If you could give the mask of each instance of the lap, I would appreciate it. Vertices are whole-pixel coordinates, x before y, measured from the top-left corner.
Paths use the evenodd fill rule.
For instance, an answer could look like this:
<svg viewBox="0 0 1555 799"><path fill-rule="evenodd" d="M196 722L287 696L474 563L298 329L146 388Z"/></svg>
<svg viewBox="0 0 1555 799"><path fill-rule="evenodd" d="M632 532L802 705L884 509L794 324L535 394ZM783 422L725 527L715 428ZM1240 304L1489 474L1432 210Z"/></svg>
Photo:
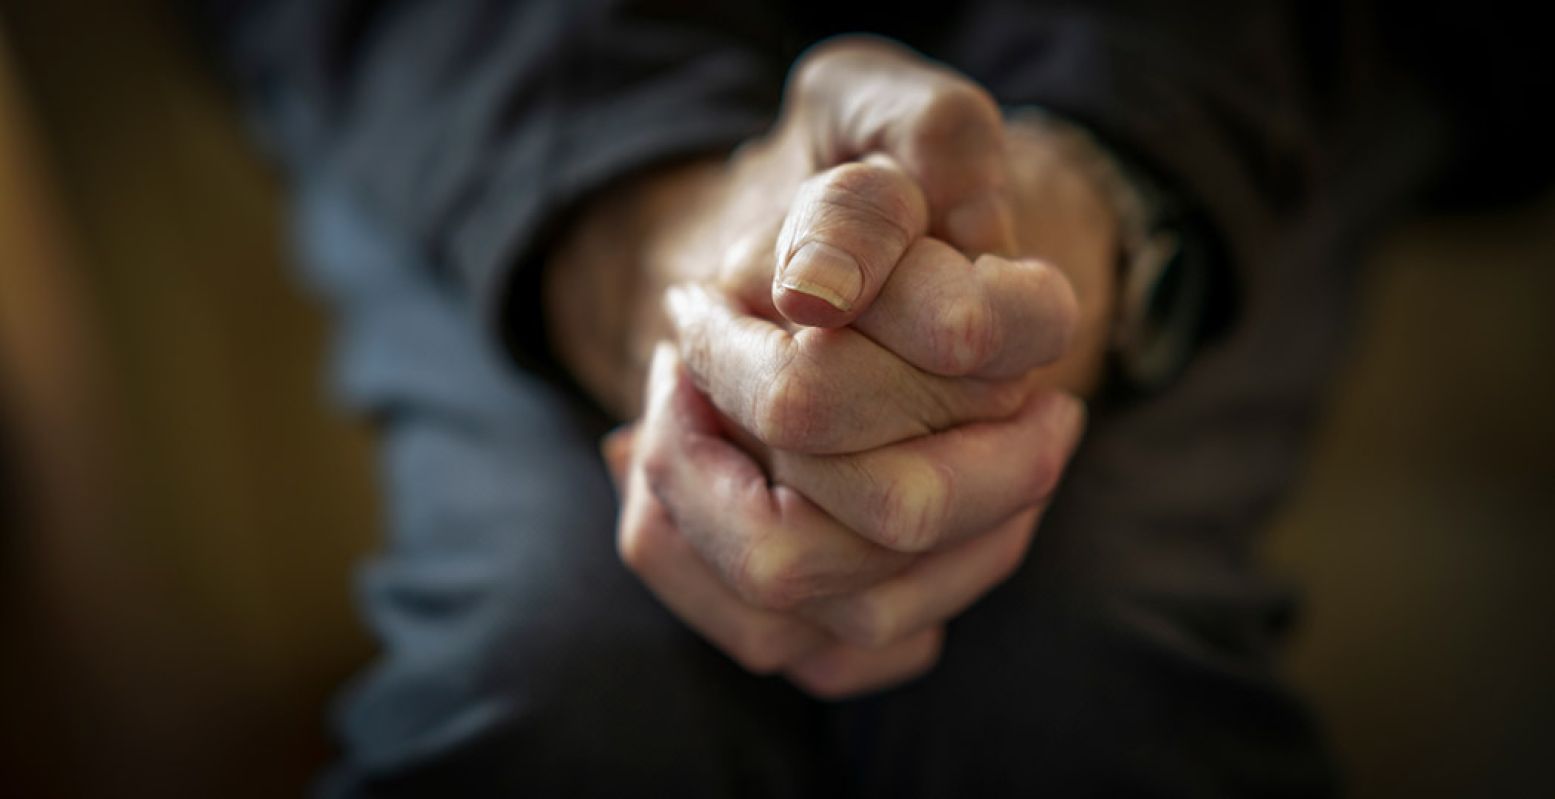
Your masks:
<svg viewBox="0 0 1555 799"><path fill-rule="evenodd" d="M1333 794L1332 775L1310 715L1266 667L1251 666L1199 638L1180 615L1109 592L1053 586L1039 547L1021 572L949 625L943 657L930 676L892 692L842 705L833 711L848 735L863 797L1011 796L1316 797Z"/></svg>
<svg viewBox="0 0 1555 799"><path fill-rule="evenodd" d="M617 561L613 541L616 499L595 447L605 423L551 384L510 374L487 349L466 312L421 269L359 221L341 197L316 195L305 200L301 229L312 281L335 304L338 329L337 382L347 401L379 424L389 540L360 576L361 607L382 648L376 663L351 686L338 705L336 723L346 752L324 784L324 793L343 796L567 794L713 796L809 796L825 793L825 751L815 741L818 708L781 681L749 676L680 626Z"/></svg>

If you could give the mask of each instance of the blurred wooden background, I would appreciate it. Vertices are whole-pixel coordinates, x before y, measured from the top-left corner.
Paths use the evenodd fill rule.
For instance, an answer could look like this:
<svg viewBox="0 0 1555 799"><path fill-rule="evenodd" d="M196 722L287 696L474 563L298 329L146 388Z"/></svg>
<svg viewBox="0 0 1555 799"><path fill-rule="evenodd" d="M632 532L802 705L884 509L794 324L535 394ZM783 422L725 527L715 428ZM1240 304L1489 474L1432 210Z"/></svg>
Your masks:
<svg viewBox="0 0 1555 799"><path fill-rule="evenodd" d="M363 430L329 410L321 380L326 330L322 315L289 281L279 187L243 136L235 110L168 9L151 0L8 0L0 12L0 408L16 425L0 443L20 456L1 473L0 512L9 523L0 542L0 615L6 632L0 680L0 794L20 796L295 796L330 752L323 719L328 695L370 652L349 606L352 561L371 548L376 523L370 446ZM1555 639L1555 556L1555 314L1555 207L1544 208L1484 219L1419 221L1388 237L1374 259L1355 349L1303 480L1270 539L1276 562L1311 588L1307 623L1292 652L1293 675L1326 715L1359 797L1555 796Z"/></svg>
<svg viewBox="0 0 1555 799"><path fill-rule="evenodd" d="M6 535L6 572L29 575L22 637L6 640L0 794L12 796L195 796L268 797L294 795L328 754L322 703L369 651L350 607L350 568L375 534L373 479L366 433L330 411L321 381L326 330L321 313L298 293L287 272L280 188L245 140L237 114L169 11L157 2L69 1L4 3L0 130L5 130L0 208L25 211L25 220L7 219L0 247L7 309L33 307L18 287L48 283L55 314L35 313L38 323L71 328L71 351L49 355L89 361L91 407L50 420L41 437L58 440L82 423L102 433L73 458L107 465L99 485L66 497L66 507L96 506L91 518L46 519L29 533Z"/></svg>

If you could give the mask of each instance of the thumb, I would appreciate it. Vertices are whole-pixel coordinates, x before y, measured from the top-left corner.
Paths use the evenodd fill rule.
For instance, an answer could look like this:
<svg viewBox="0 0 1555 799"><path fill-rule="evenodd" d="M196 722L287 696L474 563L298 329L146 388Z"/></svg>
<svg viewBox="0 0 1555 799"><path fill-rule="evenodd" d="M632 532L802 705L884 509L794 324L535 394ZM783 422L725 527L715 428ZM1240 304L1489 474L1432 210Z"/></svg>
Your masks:
<svg viewBox="0 0 1555 799"><path fill-rule="evenodd" d="M877 153L860 162L847 163L819 173L805 181L796 195L778 237L772 295L773 305L788 319L799 324L823 327L838 327L852 322L869 307L908 248L928 231L927 206L918 185L891 159Z"/></svg>
<svg viewBox="0 0 1555 799"><path fill-rule="evenodd" d="M1005 189L1004 127L1001 111L992 96L969 78L890 41L874 37L852 36L829 40L813 48L797 62L787 100L792 134L805 140L823 168L875 152L888 153L921 188L930 208L930 234L973 256L985 253L1013 253L1014 245L1012 213Z"/></svg>

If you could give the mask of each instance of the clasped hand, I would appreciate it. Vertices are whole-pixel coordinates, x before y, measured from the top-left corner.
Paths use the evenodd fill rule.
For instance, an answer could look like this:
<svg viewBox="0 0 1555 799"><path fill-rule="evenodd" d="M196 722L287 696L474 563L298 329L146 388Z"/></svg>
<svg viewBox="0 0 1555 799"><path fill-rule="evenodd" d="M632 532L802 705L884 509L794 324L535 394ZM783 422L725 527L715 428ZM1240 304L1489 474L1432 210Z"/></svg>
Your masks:
<svg viewBox="0 0 1555 799"><path fill-rule="evenodd" d="M645 238L629 337L660 342L637 353L648 367L640 421L606 439L605 454L623 499L617 543L624 561L672 612L740 664L758 674L780 673L817 697L843 697L892 685L929 670L941 652L944 625L1016 569L1081 434L1084 405L1073 395L1094 383L1111 306L1114 221L1093 188L1034 137L1006 130L995 102L971 81L882 41L851 39L822 45L796 64L780 122L769 137L744 146L727 164L694 168L655 197L654 234Z"/></svg>

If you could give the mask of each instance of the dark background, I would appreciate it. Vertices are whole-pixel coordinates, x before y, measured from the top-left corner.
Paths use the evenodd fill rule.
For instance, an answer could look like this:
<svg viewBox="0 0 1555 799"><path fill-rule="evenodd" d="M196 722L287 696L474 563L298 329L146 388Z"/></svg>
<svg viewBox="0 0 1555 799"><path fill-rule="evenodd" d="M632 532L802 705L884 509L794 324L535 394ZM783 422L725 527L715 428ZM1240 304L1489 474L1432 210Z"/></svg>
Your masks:
<svg viewBox="0 0 1555 799"><path fill-rule="evenodd" d="M349 605L351 563L372 548L377 514L367 431L330 411L321 381L326 331L322 312L289 283L280 185L253 153L236 112L169 10L149 0L0 3L0 379L0 491L0 632L0 794L15 796L296 796L330 752L323 720L329 693L371 653ZM1371 256L1355 344L1303 477L1270 534L1273 562L1309 588L1307 620L1290 653L1291 675L1324 713L1357 797L1555 796L1555 578L1555 314L1555 201L1496 213L1415 218L1380 239Z"/></svg>

